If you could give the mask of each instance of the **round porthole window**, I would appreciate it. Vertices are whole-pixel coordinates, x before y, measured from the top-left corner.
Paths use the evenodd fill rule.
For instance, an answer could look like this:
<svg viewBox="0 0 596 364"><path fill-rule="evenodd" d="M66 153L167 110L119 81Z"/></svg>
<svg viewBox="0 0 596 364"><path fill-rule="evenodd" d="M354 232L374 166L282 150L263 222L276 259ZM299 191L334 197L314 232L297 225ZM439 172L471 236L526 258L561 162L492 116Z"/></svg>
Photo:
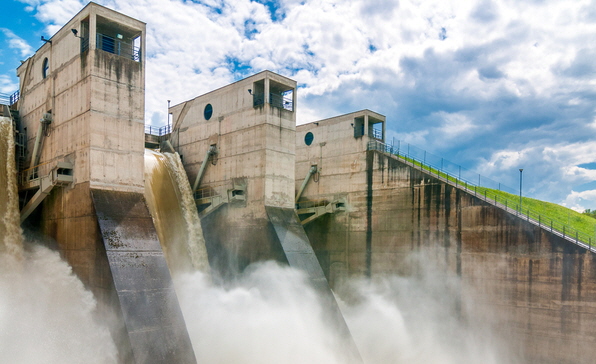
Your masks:
<svg viewBox="0 0 596 364"><path fill-rule="evenodd" d="M204 112L204 116L205 120L209 120L212 116L213 112L213 108L211 104L207 104L205 107Z"/></svg>
<svg viewBox="0 0 596 364"><path fill-rule="evenodd" d="M305 135L304 140L306 145L309 146L311 145L314 139L314 136L312 132L309 132Z"/></svg>
<svg viewBox="0 0 596 364"><path fill-rule="evenodd" d="M49 62L48 58L45 58L42 63L42 77L45 79L47 77L49 69Z"/></svg>

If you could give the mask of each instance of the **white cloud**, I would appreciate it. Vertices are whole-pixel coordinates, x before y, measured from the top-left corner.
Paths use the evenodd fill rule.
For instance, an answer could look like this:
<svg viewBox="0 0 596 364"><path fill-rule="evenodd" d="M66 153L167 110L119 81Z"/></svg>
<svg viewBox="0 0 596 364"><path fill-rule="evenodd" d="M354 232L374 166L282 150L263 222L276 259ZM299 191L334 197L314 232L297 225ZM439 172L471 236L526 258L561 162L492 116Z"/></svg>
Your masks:
<svg viewBox="0 0 596 364"><path fill-rule="evenodd" d="M0 29L8 39L9 46L11 49L15 49L19 52L21 57L27 57L33 54L33 49L26 41L15 34L10 30L6 28L0 28Z"/></svg>
<svg viewBox="0 0 596 364"><path fill-rule="evenodd" d="M580 212L584 212L587 208L593 210L596 205L596 190L590 190L586 191L580 192L573 191L569 194L561 204L574 210Z"/></svg>
<svg viewBox="0 0 596 364"><path fill-rule="evenodd" d="M12 93L18 89L18 84L12 82L11 78L5 75L0 75L0 93L8 94Z"/></svg>
<svg viewBox="0 0 596 364"><path fill-rule="evenodd" d="M222 86L246 75L268 69L295 79L299 83L297 120L302 123L367 107L388 116L388 134L418 145L432 152L467 158L469 162L479 162L482 174L515 185L516 174L507 174L522 165L528 167L528 186L543 198L559 202L571 193L574 185L594 178L593 173L576 167L593 155L594 145L587 141L595 126L596 106L592 103L596 81L591 60L596 52L593 36L596 32L596 17L589 0L550 0L546 2L410 0L280 0L273 21L267 6L250 0L188 1L152 0L98 0L101 4L147 22L146 119L165 124L167 100L175 104ZM48 32L56 29L84 6L80 0L21 0L31 6L38 19L48 25ZM243 66L235 70L233 63Z"/></svg>

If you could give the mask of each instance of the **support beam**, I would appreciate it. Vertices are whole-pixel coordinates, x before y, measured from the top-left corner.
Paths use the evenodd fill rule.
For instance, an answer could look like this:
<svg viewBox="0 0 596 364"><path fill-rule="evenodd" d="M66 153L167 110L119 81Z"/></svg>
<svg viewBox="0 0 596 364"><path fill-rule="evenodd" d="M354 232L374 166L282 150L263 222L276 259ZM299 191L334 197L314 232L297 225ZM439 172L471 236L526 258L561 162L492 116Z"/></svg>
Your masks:
<svg viewBox="0 0 596 364"><path fill-rule="evenodd" d="M54 183L52 182L52 178L51 174L40 178L39 184L39 189L31 199L27 203L23 208L20 213L20 223L22 224L26 219L41 203L49 194L54 187Z"/></svg>
<svg viewBox="0 0 596 364"><path fill-rule="evenodd" d="M193 185L193 189L192 190L193 192L197 190L204 173L209 159L211 156L217 153L215 145L210 145L209 149L205 155L204 159L198 174Z"/></svg>
<svg viewBox="0 0 596 364"><path fill-rule="evenodd" d="M295 199L295 203L297 203L300 198L310 179L313 174L317 172L317 167L316 165L312 165L299 190L297 194Z"/></svg>

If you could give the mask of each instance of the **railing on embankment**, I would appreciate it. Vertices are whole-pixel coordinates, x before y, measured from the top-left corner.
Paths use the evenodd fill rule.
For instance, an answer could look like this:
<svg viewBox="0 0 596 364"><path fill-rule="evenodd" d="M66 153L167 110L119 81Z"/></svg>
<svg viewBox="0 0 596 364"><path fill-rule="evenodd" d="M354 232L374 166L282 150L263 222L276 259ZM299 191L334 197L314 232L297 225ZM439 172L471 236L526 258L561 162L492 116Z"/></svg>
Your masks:
<svg viewBox="0 0 596 364"><path fill-rule="evenodd" d="M377 141L369 141L367 150L374 150L382 152L417 170L427 174L509 213L556 235L570 242L596 253L596 241L594 237L544 215L523 207L518 200L506 197L495 192L494 188L480 185L481 181L491 184L498 185L499 192L509 188L480 175L469 171L440 157L440 166L435 165L430 159L431 154L407 144L407 148L401 148L401 143L390 145ZM462 172L479 179L477 184L462 176ZM454 166L457 174L452 171Z"/></svg>

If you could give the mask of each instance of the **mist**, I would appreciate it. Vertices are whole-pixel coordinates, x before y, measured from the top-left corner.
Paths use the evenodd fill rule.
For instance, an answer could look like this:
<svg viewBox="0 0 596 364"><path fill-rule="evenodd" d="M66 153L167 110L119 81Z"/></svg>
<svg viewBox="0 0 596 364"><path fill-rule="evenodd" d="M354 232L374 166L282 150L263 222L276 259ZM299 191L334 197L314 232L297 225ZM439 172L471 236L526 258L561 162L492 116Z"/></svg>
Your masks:
<svg viewBox="0 0 596 364"><path fill-rule="evenodd" d="M182 274L175 281L180 302L198 362L218 363L346 363L346 355L341 340L325 318L321 301L307 283L306 276L298 270L272 262L254 264L236 281L223 285L217 285L201 272ZM391 275L372 279L347 279L337 291L340 306L365 363L436 363L440 364L463 363L519 363L505 342L494 333L489 320L478 320L478 315L487 314L481 307L463 296L460 278L443 270L431 268L416 256L410 260L418 265L416 273L410 276Z"/></svg>
<svg viewBox="0 0 596 364"><path fill-rule="evenodd" d="M85 289L81 281L74 275L70 266L60 258L58 253L40 245L33 244L25 247L22 260L8 254L0 254L0 363L46 364L115 363L117 359L117 350L107 327L97 322L95 316L96 302L91 292Z"/></svg>

